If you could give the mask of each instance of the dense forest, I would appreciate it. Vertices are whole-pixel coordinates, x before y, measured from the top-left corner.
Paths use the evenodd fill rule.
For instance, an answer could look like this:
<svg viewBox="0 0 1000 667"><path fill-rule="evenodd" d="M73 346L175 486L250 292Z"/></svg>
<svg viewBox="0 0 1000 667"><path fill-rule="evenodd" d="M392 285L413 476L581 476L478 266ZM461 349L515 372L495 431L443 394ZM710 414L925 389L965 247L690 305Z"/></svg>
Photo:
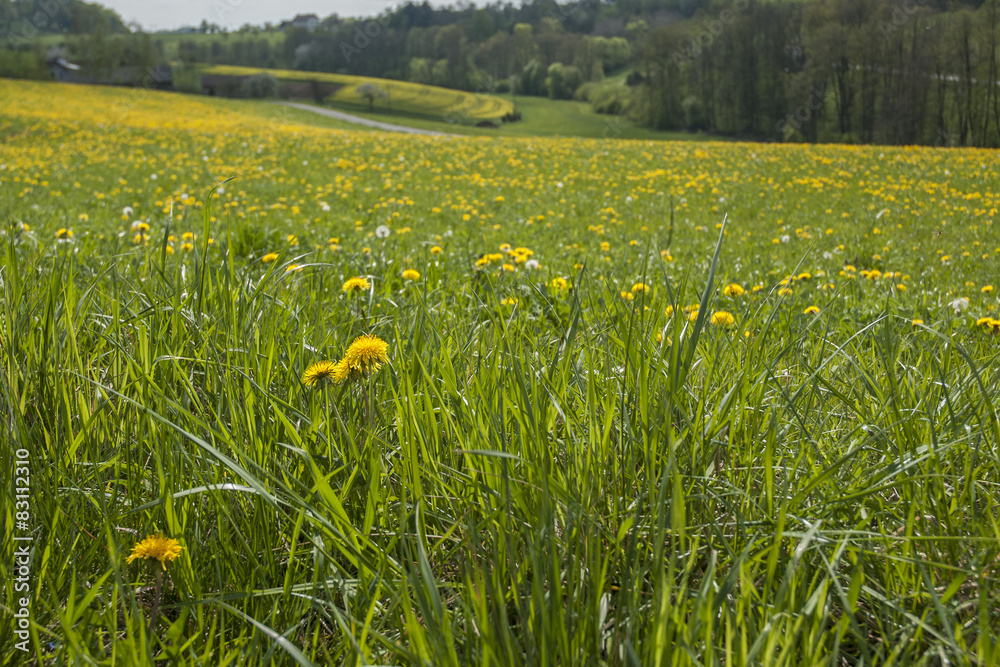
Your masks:
<svg viewBox="0 0 1000 667"><path fill-rule="evenodd" d="M128 30L121 19L116 13L97 4L73 0L0 0L0 34L6 44L0 45L9 48L20 46L40 35L55 33L82 34L100 30L112 33L122 33Z"/></svg>
<svg viewBox="0 0 1000 667"><path fill-rule="evenodd" d="M326 17L315 31L289 27L276 41L274 30L248 26L230 33L203 21L200 35L178 40L175 57L181 64L212 63L334 72L408 80L492 94L536 95L586 100L600 113L619 114L637 123L663 129L699 131L754 139L912 144L1000 146L1000 0L965 2L938 0L816 0L791 2L752 0L625 0L612 3L589 0L561 5L545 0L519 5L504 4L435 8L427 4L407 4L370 20ZM156 35L112 35L116 27L107 25L66 41L74 58L95 69L140 63L144 66L167 59L163 39ZM0 17L10 15L9 8L36 4L0 0ZM50 0L72 8L76 0Z"/></svg>

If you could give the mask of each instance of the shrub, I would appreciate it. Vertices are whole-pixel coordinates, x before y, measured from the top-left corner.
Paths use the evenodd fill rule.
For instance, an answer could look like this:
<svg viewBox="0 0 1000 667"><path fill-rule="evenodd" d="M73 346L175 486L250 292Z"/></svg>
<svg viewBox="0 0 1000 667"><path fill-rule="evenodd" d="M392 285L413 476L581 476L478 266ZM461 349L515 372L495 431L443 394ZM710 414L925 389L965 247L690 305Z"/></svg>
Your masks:
<svg viewBox="0 0 1000 667"><path fill-rule="evenodd" d="M253 98L270 98L277 97L278 91L278 81L273 75L266 73L260 73L249 77L242 82L241 87L241 92L244 97Z"/></svg>

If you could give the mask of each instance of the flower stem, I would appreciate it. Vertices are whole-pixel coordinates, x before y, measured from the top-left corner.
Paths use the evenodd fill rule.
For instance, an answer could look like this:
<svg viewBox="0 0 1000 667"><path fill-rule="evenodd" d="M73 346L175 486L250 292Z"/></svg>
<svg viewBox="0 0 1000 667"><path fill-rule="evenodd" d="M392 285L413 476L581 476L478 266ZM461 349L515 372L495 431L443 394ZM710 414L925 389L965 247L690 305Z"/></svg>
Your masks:
<svg viewBox="0 0 1000 667"><path fill-rule="evenodd" d="M153 634L154 627L158 616L161 599L163 579L163 570L161 565L161 568L156 569L156 580L155 595L151 615L149 626L149 634Z"/></svg>

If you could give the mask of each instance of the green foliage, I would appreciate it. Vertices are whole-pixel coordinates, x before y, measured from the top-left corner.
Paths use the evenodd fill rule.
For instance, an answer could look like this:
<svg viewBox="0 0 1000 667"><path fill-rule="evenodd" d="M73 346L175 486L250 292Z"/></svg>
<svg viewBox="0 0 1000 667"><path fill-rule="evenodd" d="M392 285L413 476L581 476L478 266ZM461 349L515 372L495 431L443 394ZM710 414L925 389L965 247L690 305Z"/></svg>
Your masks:
<svg viewBox="0 0 1000 667"><path fill-rule="evenodd" d="M249 77L242 82L241 87L244 96L250 98L272 98L277 97L278 89L278 80L271 74L264 72Z"/></svg>
<svg viewBox="0 0 1000 667"><path fill-rule="evenodd" d="M49 78L49 72L42 57L38 52L33 50L21 51L14 51L0 48L0 77L44 80Z"/></svg>

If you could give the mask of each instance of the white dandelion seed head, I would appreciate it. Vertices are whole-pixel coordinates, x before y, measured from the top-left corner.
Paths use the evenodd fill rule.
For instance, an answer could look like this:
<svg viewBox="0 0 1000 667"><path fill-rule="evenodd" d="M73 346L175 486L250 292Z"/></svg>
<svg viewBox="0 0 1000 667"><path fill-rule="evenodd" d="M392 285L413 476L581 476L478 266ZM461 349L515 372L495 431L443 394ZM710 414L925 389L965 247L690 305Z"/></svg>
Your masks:
<svg viewBox="0 0 1000 667"><path fill-rule="evenodd" d="M133 213L133 208L130 206L125 206L122 211L123 216L131 216Z"/></svg>
<svg viewBox="0 0 1000 667"><path fill-rule="evenodd" d="M525 268L532 270L538 269L539 265L539 261L532 259L525 262Z"/></svg>
<svg viewBox="0 0 1000 667"><path fill-rule="evenodd" d="M965 297L960 298L956 299L949 303L949 307L956 313L954 314L959 314L968 308L969 304L969 299Z"/></svg>
<svg viewBox="0 0 1000 667"><path fill-rule="evenodd" d="M375 233L376 237L381 238L386 238L390 235L391 231L386 225L380 225L376 228Z"/></svg>

